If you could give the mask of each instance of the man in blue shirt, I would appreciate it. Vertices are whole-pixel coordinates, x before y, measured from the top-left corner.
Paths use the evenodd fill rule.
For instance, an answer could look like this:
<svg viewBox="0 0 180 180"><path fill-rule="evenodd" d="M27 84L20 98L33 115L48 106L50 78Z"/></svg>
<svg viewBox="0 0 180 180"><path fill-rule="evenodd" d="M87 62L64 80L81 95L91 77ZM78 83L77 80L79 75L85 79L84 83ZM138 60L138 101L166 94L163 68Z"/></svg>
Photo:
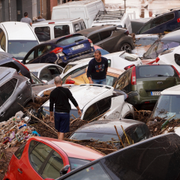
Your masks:
<svg viewBox="0 0 180 180"><path fill-rule="evenodd" d="M89 82L90 84L94 83L95 84L106 84L106 77L108 65L108 60L105 58L101 56L101 52L98 50L96 50L94 54L94 58L89 62L87 73L87 78L88 76Z"/></svg>

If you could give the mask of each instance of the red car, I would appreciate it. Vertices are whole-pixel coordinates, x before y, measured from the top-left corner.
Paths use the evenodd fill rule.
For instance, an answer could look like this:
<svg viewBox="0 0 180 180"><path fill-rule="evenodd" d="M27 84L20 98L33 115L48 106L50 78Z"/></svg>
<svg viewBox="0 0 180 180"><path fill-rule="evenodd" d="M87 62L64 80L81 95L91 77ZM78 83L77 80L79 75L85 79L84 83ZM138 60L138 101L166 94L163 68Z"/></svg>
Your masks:
<svg viewBox="0 0 180 180"><path fill-rule="evenodd" d="M66 141L62 141L55 139L43 137L32 137L22 146L14 153L11 159L9 164L8 169L4 177L4 180L42 180L47 178L55 179L61 175L87 163L96 159L103 157L103 155L91 149L81 145Z"/></svg>

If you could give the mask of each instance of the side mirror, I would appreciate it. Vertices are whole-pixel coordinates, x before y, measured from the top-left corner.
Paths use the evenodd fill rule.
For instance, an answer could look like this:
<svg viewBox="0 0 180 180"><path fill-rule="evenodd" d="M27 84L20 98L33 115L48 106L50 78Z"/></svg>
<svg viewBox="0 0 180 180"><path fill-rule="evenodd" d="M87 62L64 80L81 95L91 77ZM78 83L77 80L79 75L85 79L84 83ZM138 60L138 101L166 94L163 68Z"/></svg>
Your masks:
<svg viewBox="0 0 180 180"><path fill-rule="evenodd" d="M136 96L138 96L138 95L137 91L132 91L128 93L128 98Z"/></svg>
<svg viewBox="0 0 180 180"><path fill-rule="evenodd" d="M61 176L67 173L67 172L70 167L70 165L67 165L63 167L60 171L60 176Z"/></svg>

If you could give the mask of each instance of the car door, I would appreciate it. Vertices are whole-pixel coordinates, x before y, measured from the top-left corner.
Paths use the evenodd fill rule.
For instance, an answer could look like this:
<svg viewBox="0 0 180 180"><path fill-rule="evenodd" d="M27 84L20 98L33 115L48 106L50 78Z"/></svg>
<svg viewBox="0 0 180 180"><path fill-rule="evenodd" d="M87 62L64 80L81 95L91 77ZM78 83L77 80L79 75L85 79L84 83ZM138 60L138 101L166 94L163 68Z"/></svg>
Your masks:
<svg viewBox="0 0 180 180"><path fill-rule="evenodd" d="M65 158L64 154L59 151L54 150L53 148L43 142L38 141L34 140L32 140L25 146L27 146L23 153L21 158L16 162L17 166L16 167L17 169L18 167L16 176L18 180L25 180L23 179L30 180L30 179L41 180L47 178L51 178L55 179L60 176L60 172L61 168L65 166L67 161L68 161L67 156Z"/></svg>

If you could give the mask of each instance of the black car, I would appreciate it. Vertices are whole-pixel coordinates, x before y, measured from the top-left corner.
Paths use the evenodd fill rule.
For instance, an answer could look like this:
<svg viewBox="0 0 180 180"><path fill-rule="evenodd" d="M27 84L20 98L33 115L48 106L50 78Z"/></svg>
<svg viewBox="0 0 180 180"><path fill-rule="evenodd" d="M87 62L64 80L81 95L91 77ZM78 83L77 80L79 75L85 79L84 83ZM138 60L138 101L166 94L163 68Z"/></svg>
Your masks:
<svg viewBox="0 0 180 180"><path fill-rule="evenodd" d="M105 156L104 157L89 163L74 170L61 177L55 180L114 180L173 180L180 180L180 138L177 134L173 133L168 133L150 138L141 142L134 144L110 154ZM64 174L69 169L64 167Z"/></svg>
<svg viewBox="0 0 180 180"><path fill-rule="evenodd" d="M174 9L176 10L171 9L170 11L162 14L156 15L156 17L152 18L140 28L140 30L136 33L139 34L147 34L164 33L166 30L167 32L174 31L176 29L180 28L180 9Z"/></svg>
<svg viewBox="0 0 180 180"><path fill-rule="evenodd" d="M134 49L133 39L132 38L129 34L129 33L126 29L115 27L117 26L109 25L106 25L102 26L97 26L86 29L77 32L87 37L92 40L93 44L97 45L111 53L113 52L120 51L124 51L131 52L132 49Z"/></svg>
<svg viewBox="0 0 180 180"><path fill-rule="evenodd" d="M180 45L180 30L176 30L176 31L171 32L167 34L162 37L161 37L152 44L149 48L146 53L143 54L143 59L155 59L159 56L158 55L162 54L167 53L169 49L174 48Z"/></svg>
<svg viewBox="0 0 180 180"><path fill-rule="evenodd" d="M33 83L32 80L29 69L23 64L19 61L14 58L13 55L10 54L5 52L0 52L0 66L5 67L10 67L16 69L17 72L22 75L30 79L31 83Z"/></svg>
<svg viewBox="0 0 180 180"><path fill-rule="evenodd" d="M47 41L36 46L29 51L24 58L23 61L24 64L31 63L53 63L58 64L64 67L67 63L76 59L91 54L91 57L94 51L94 47L92 41L84 36L78 33L73 33L75 34L72 34L60 37Z"/></svg>
<svg viewBox="0 0 180 180"><path fill-rule="evenodd" d="M144 139L146 139L150 137L150 132L146 124L142 122L136 120L126 119L120 119L122 120L116 119L118 120L100 120L92 122L82 126L75 131L69 138L71 139L80 140L93 140L103 142L113 141L117 148L121 148L123 146L120 142L114 126L116 126L120 137L121 137L123 143L127 143L127 140L125 135L121 127L122 126L130 142L133 140L134 143L138 142Z"/></svg>

